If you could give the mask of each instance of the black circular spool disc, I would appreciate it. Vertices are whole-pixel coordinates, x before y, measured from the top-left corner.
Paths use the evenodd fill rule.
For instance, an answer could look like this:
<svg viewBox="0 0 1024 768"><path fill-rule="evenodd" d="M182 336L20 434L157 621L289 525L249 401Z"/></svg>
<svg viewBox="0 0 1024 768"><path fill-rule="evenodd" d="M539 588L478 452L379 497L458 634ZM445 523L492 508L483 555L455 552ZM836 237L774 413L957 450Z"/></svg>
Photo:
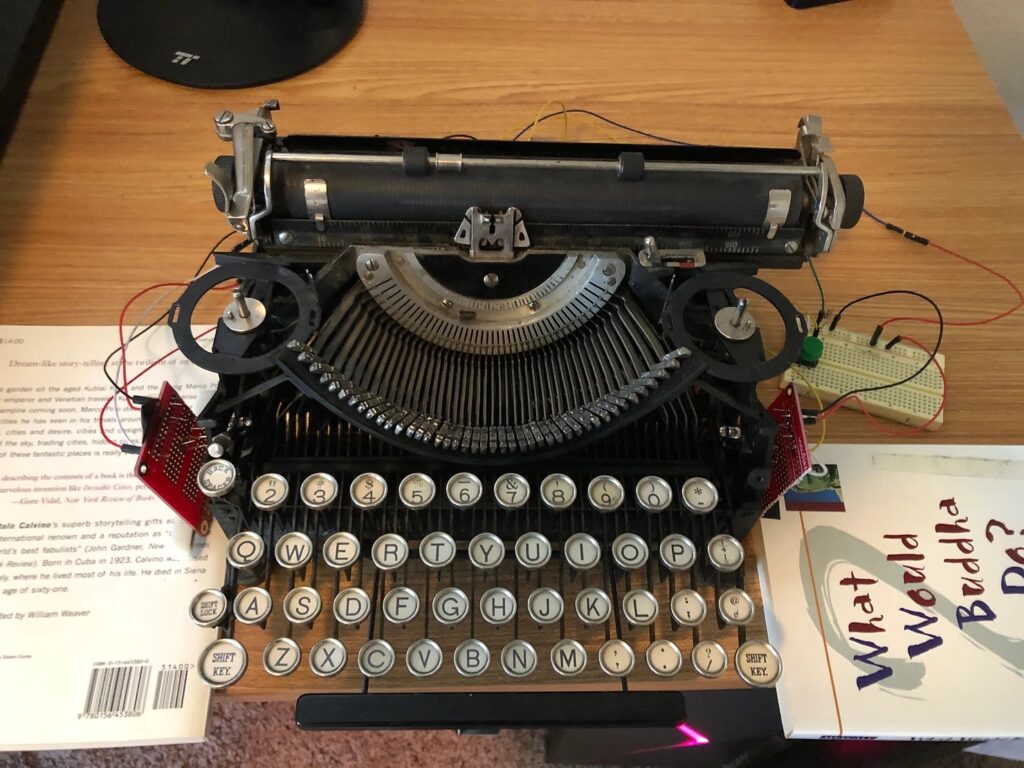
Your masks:
<svg viewBox="0 0 1024 768"><path fill-rule="evenodd" d="M332 56L351 39L363 21L364 0L164 0L99 0L97 11L98 27L109 46L128 64L148 74L176 84L200 88L238 88L261 85L289 78L311 69Z"/></svg>
<svg viewBox="0 0 1024 768"><path fill-rule="evenodd" d="M719 272L705 272L689 279L674 292L668 312L671 328L670 336L674 342L691 350L694 359L701 361L709 375L722 380L741 383L756 383L782 374L796 360L807 330L802 316L780 291L764 281L747 274L723 271ZM684 314L688 303L701 293L718 290L734 291L738 289L746 289L766 299L781 317L785 331L785 339L781 352L767 360L748 363L729 362L716 359L700 348L685 328ZM719 345L729 353L734 349L751 349L754 344L760 349L760 334L756 335L745 341L718 340Z"/></svg>

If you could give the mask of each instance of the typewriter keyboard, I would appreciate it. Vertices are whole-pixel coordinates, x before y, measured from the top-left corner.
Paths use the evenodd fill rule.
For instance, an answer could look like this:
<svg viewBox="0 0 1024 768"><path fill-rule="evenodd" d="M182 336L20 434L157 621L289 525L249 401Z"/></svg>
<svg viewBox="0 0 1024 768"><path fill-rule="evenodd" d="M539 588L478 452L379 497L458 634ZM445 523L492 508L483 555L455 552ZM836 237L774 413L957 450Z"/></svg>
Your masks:
<svg viewBox="0 0 1024 768"><path fill-rule="evenodd" d="M487 474L464 470L402 473L264 472L249 482L237 532L229 539L225 587L200 592L189 607L193 622L221 630L198 661L200 676L211 687L257 691L273 687L273 679L292 678L287 686L306 691L482 690L576 688L587 690L774 685L782 672L781 660L766 638L752 555L728 530L717 485L705 477L656 474L639 476L587 475L571 472ZM223 476L240 474L221 466Z"/></svg>

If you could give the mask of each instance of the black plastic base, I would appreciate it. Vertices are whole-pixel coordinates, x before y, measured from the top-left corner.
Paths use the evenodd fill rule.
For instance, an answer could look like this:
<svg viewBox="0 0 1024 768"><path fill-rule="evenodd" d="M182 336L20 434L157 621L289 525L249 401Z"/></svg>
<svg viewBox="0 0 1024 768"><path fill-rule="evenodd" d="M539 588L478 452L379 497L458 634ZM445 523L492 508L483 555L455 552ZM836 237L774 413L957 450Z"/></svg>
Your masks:
<svg viewBox="0 0 1024 768"><path fill-rule="evenodd" d="M241 88L278 81L301 73L325 61L350 40L362 21L364 0L142 0L98 0L97 19L106 42L126 62L145 73L177 84L202 88Z"/></svg>

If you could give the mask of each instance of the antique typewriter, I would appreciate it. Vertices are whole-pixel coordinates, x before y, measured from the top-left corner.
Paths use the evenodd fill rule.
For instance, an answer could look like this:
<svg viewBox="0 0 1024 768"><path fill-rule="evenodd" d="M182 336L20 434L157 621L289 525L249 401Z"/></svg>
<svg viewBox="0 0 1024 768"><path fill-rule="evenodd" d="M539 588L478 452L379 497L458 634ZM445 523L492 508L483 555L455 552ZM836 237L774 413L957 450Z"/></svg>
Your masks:
<svg viewBox="0 0 1024 768"><path fill-rule="evenodd" d="M253 113L217 115L216 132L234 151L207 166L217 207L253 247L216 254L216 267L194 280L171 309L174 337L192 363L220 374L218 391L198 418L167 388L148 410L147 447L176 440L183 517L204 534L215 518L229 536L225 585L195 595L191 619L220 632L196 662L201 678L212 687L265 691L278 677L302 692L296 718L307 727L676 723L686 718L682 690L774 686L784 663L767 639L752 553L742 540L772 502L773 472L804 444L798 408L766 409L755 386L793 364L809 329L782 293L754 275L762 268L794 268L834 246L840 229L855 225L864 204L860 179L838 174L818 117L801 119L795 149L778 149L278 135L269 101ZM224 285L232 287L209 350L193 339L192 324L200 300ZM770 320L782 330L777 353L765 354L761 327Z"/></svg>

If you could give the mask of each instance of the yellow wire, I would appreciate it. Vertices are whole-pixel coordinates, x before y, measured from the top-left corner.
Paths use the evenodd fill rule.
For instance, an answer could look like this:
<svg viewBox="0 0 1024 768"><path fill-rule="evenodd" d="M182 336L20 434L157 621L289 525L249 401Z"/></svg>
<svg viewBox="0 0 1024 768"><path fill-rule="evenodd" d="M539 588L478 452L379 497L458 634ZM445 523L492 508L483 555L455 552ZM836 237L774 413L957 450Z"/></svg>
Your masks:
<svg viewBox="0 0 1024 768"><path fill-rule="evenodd" d="M553 104L559 105L561 109L563 118L563 140L568 138L569 122L569 114L564 103L557 100L547 100L537 112L535 117L525 137L525 141L531 141L537 126L546 109Z"/></svg>
<svg viewBox="0 0 1024 768"><path fill-rule="evenodd" d="M808 378L794 365L789 369L797 375L809 389L817 402L819 411L825 410L823 400L818 390ZM819 422L821 427L815 446L810 449L812 453L824 445L827 433L827 419L821 418ZM765 351L774 357L777 353L773 350L766 348Z"/></svg>

